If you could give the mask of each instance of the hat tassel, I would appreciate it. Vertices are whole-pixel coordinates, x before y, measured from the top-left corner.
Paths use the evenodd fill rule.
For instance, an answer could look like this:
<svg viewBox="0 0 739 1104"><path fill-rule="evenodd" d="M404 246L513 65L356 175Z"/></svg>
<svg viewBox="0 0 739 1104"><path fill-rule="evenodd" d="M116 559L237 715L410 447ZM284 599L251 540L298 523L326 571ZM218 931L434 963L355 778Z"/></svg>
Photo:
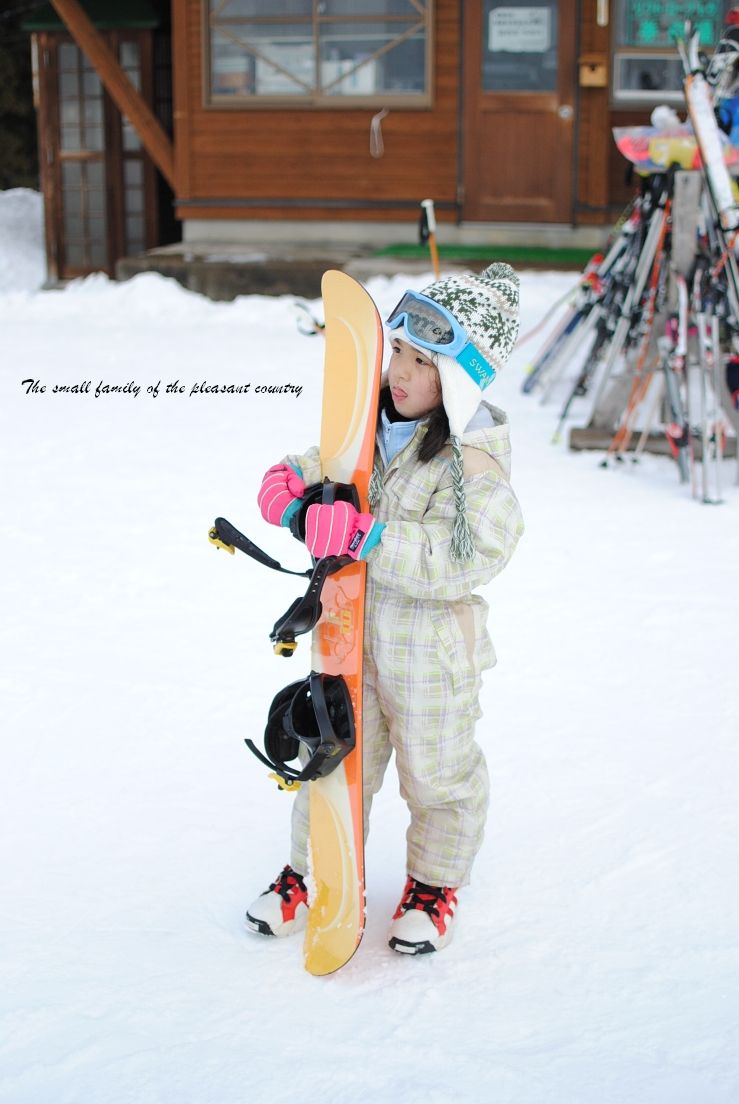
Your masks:
<svg viewBox="0 0 739 1104"><path fill-rule="evenodd" d="M458 562L470 561L475 554L475 550L466 513L466 500L464 488L464 468L461 441L458 436L452 434L451 441L452 452L451 471L456 512L451 545L451 558Z"/></svg>
<svg viewBox="0 0 739 1104"><path fill-rule="evenodd" d="M368 487L368 502L371 510L375 507L379 501L383 490L383 482L382 475L376 463L375 462L371 475Z"/></svg>

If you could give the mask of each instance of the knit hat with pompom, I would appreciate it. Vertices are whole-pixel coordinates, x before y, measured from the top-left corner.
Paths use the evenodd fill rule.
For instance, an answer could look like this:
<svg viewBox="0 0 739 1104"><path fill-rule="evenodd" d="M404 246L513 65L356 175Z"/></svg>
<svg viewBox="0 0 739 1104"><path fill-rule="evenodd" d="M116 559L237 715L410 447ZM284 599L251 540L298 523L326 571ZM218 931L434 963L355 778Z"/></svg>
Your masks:
<svg viewBox="0 0 739 1104"><path fill-rule="evenodd" d="M517 338L519 329L519 280L511 266L495 262L479 274L465 273L449 276L422 289L422 294L446 309L463 328L470 342L489 367L467 356L464 364L455 358L441 353L430 353L415 344L404 328L404 339L433 361L439 370L444 410L449 420L452 452L451 470L456 504L456 516L451 551L452 558L461 561L472 559L475 551L466 517L462 445L465 429L477 410L484 392L507 361Z"/></svg>
<svg viewBox="0 0 739 1104"><path fill-rule="evenodd" d="M454 358L439 353L434 359L440 373L444 407L449 419L451 435L461 439L483 396L483 392L506 362L519 334L519 279L508 264L494 263L480 274L464 273L450 276L423 288L422 294L444 307L463 328L470 342L492 370L470 371Z"/></svg>

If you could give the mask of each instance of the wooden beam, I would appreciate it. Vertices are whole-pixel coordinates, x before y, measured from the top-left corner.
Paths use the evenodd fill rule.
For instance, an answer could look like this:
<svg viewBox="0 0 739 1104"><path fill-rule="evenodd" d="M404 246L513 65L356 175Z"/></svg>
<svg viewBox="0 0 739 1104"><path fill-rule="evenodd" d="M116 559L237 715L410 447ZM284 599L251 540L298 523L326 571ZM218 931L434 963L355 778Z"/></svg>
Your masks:
<svg viewBox="0 0 739 1104"><path fill-rule="evenodd" d="M98 32L77 0L51 0L54 7L80 49L92 64L104 86L118 108L127 118L136 131L144 147L172 189L176 191L173 148L171 141L148 105L132 84L112 51Z"/></svg>

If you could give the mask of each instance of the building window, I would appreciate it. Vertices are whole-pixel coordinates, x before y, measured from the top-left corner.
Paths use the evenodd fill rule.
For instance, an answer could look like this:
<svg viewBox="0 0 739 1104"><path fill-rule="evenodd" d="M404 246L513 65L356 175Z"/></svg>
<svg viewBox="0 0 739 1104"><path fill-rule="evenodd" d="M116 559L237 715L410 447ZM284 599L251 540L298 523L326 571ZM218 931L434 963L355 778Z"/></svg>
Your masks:
<svg viewBox="0 0 739 1104"><path fill-rule="evenodd" d="M432 0L281 0L269 5L269 15L264 14L266 5L256 0L209 0L207 8L207 43L209 103L215 106L261 107L284 103L299 107L381 105L427 106L430 102L430 76Z"/></svg>
<svg viewBox="0 0 739 1104"><path fill-rule="evenodd" d="M649 106L661 103L683 103L683 68L675 48L675 39L683 34L685 22L689 17L699 29L701 48L711 51L719 39L725 16L732 5L731 0L619 0L615 7L615 45L613 61L613 103L620 105L631 104Z"/></svg>

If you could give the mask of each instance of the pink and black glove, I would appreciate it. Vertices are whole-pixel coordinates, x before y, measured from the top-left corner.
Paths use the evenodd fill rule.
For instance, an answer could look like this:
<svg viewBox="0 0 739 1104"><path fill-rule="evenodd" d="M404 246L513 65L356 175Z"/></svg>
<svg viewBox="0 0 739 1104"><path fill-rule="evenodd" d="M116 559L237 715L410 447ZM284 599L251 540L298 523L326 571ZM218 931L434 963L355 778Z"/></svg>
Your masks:
<svg viewBox="0 0 739 1104"><path fill-rule="evenodd" d="M263 518L271 524L288 527L291 517L298 511L305 489L305 484L299 471L286 464L274 465L265 473L258 496L258 504Z"/></svg>
<svg viewBox="0 0 739 1104"><path fill-rule="evenodd" d="M351 503L340 501L331 504L315 504L308 507L305 517L305 545L316 559L332 556L348 555L356 560L365 559L370 551L378 544L385 526L368 513L360 513Z"/></svg>

